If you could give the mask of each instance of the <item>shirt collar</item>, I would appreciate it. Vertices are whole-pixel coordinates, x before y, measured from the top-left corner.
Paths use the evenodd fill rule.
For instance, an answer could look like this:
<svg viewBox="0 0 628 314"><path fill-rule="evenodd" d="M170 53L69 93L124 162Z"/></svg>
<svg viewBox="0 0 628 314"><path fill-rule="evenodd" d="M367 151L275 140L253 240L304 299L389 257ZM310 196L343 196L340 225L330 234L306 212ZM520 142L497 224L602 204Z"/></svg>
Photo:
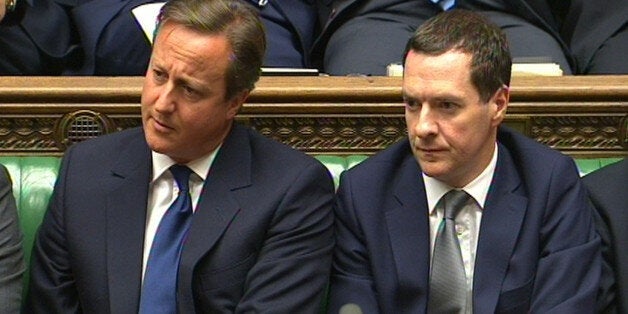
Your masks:
<svg viewBox="0 0 628 314"><path fill-rule="evenodd" d="M201 157L186 164L194 173L204 181L205 181L208 175L210 169L221 146L220 144L215 150ZM151 183L161 177L172 165L177 164L174 160L167 155L151 151L152 156L153 168L153 174L152 178Z"/></svg>
<svg viewBox="0 0 628 314"><path fill-rule="evenodd" d="M461 189L473 197L482 210L483 209L491 182L496 168L498 149L497 143L495 145L494 152L491 160L482 173L468 184ZM422 174L425 185L427 201L428 202L429 214L433 214L437 204L443 195L454 188L434 178L428 176L423 173Z"/></svg>

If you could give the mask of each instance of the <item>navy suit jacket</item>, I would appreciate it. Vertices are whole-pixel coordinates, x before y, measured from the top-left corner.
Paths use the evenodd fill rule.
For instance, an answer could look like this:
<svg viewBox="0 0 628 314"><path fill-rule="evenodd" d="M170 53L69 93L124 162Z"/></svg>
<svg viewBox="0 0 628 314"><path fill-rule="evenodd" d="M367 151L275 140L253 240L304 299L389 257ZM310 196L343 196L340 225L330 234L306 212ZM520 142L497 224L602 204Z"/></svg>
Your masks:
<svg viewBox="0 0 628 314"><path fill-rule="evenodd" d="M590 199L596 210L596 225L602 240L603 265L598 308L600 313L628 313L628 249L628 228L626 228L628 221L628 158L624 160L593 172L583 177L583 181L588 190Z"/></svg>
<svg viewBox="0 0 628 314"><path fill-rule="evenodd" d="M256 312L273 311L281 313L318 313L330 270L333 242L333 182L326 168L313 158L270 140L248 128L235 125L215 159L202 191L182 253L178 278L178 313ZM51 202L37 236L32 259L32 265L27 304L28 313L137 313L140 294L144 236L148 190L151 176L151 155L141 129L132 129L73 145L64 157Z"/></svg>
<svg viewBox="0 0 628 314"><path fill-rule="evenodd" d="M575 166L571 158L549 149L513 131L501 129L498 136L499 151L496 169L483 211L475 264L473 288L473 313L593 313L600 272L600 241L595 231L589 205ZM429 294L430 244L428 210L421 170L411 152L409 142L405 140L353 168L343 175L338 193L336 212L336 242L330 291L331 314L346 304L356 304L365 313L425 313Z"/></svg>

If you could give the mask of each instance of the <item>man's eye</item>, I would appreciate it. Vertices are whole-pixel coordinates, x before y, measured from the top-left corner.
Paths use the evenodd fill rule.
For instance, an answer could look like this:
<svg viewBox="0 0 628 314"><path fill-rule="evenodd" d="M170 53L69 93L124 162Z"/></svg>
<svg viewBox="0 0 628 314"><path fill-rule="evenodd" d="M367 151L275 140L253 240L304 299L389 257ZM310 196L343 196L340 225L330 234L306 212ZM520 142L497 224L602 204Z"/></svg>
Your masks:
<svg viewBox="0 0 628 314"><path fill-rule="evenodd" d="M415 100L411 100L405 99L404 102L407 108L412 110L415 109L419 108L421 104L417 101Z"/></svg>
<svg viewBox="0 0 628 314"><path fill-rule="evenodd" d="M195 97L199 94L197 90L189 86L182 86L183 91L186 96L191 97Z"/></svg>
<svg viewBox="0 0 628 314"><path fill-rule="evenodd" d="M165 72L157 70L153 70L153 76L156 81L162 82L166 80L167 79L166 76Z"/></svg>
<svg viewBox="0 0 628 314"><path fill-rule="evenodd" d="M444 101L439 104L440 108L441 108L445 110L453 110L457 108L458 106L456 103L447 101Z"/></svg>

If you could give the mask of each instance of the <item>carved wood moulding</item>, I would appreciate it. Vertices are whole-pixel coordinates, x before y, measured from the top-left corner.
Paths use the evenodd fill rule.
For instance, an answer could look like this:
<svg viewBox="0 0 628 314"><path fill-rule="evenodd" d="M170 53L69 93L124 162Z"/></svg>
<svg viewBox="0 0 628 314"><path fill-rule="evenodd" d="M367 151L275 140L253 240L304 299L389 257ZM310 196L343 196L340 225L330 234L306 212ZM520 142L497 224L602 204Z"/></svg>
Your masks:
<svg viewBox="0 0 628 314"><path fill-rule="evenodd" d="M381 77L263 77L238 116L238 121L250 125L265 135L310 153L357 154L372 154L405 137L406 131L401 92L401 78ZM141 125L140 110L141 77L0 77L0 154L9 155L24 154L59 155L70 145L79 141L124 129ZM511 87L511 101L505 123L542 143L574 156L626 156L628 149L628 76L575 77L528 77L514 78Z"/></svg>

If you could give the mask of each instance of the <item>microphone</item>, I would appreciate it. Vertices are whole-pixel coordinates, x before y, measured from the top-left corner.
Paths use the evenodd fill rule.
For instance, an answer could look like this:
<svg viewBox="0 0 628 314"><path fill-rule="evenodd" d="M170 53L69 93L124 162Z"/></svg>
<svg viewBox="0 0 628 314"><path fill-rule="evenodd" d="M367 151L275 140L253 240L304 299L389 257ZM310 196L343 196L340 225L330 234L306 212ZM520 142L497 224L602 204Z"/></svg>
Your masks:
<svg viewBox="0 0 628 314"><path fill-rule="evenodd" d="M348 304L344 304L339 310L338 314L363 314L363 313L359 305L352 303L346 303Z"/></svg>

